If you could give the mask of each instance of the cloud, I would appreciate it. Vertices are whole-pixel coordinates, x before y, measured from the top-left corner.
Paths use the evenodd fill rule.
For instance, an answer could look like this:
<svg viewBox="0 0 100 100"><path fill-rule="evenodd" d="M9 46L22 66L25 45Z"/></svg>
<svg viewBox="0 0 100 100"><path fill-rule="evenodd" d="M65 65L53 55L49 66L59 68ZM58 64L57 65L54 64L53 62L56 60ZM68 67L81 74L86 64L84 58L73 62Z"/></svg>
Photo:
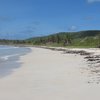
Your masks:
<svg viewBox="0 0 100 100"><path fill-rule="evenodd" d="M30 34L37 31L40 24L41 23L37 21L33 21L31 24L23 28L25 29L21 32L23 33Z"/></svg>
<svg viewBox="0 0 100 100"><path fill-rule="evenodd" d="M76 26L78 27L89 26L100 26L100 24L82 24L80 25Z"/></svg>
<svg viewBox="0 0 100 100"><path fill-rule="evenodd" d="M88 16L83 19L85 20L94 20L95 18L91 16Z"/></svg>
<svg viewBox="0 0 100 100"><path fill-rule="evenodd" d="M6 22L14 20L10 17L4 16L0 16L0 22Z"/></svg>
<svg viewBox="0 0 100 100"><path fill-rule="evenodd" d="M25 29L27 30L20 31L20 33L29 34L33 33L34 31L35 30L31 30Z"/></svg>
<svg viewBox="0 0 100 100"><path fill-rule="evenodd" d="M100 0L87 0L88 2L89 3L100 2Z"/></svg>
<svg viewBox="0 0 100 100"><path fill-rule="evenodd" d="M92 25L92 27L96 26L100 26L100 24L82 24L78 25L74 25L68 28L68 31L72 31L70 32L75 31L76 31L81 28L84 27L91 27Z"/></svg>
<svg viewBox="0 0 100 100"><path fill-rule="evenodd" d="M76 31L77 30L77 26L73 25L67 29L70 31Z"/></svg>
<svg viewBox="0 0 100 100"><path fill-rule="evenodd" d="M33 21L32 24L37 26L41 24L40 23L39 21Z"/></svg>
<svg viewBox="0 0 100 100"><path fill-rule="evenodd" d="M18 33L19 34L22 36L25 36L20 38L25 38L32 37L36 35L36 31L40 30L38 28L38 27L37 23L33 23L29 25L20 30ZM16 35L17 35L17 34L16 33Z"/></svg>
<svg viewBox="0 0 100 100"><path fill-rule="evenodd" d="M7 27L7 30L5 26L3 26L3 22L4 24L7 23L8 23L14 20L12 17L8 17L0 16L0 38L5 39L24 39L37 36L38 33L37 32L39 31L39 27L40 23L39 21L33 21L30 23L26 25L26 24L22 26L23 25L20 26L19 24L19 27L15 27L12 29L8 29ZM8 27L11 28L11 26Z"/></svg>

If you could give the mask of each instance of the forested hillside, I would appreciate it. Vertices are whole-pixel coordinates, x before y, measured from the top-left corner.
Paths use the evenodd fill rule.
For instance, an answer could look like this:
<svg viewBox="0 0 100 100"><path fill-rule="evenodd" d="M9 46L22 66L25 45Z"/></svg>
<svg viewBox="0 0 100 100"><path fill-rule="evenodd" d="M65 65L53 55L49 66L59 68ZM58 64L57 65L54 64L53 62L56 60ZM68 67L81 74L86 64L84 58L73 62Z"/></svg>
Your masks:
<svg viewBox="0 0 100 100"><path fill-rule="evenodd" d="M19 44L17 45L22 44L23 46L23 44L27 45L25 44L30 45L38 45L53 46L60 46L75 47L100 47L100 31L94 30L88 30L88 31L72 32L64 32L56 33L51 35L40 37L36 37L24 40L6 40L4 39L0 40L0 44L8 44L6 45L11 44L9 45L15 44Z"/></svg>
<svg viewBox="0 0 100 100"><path fill-rule="evenodd" d="M40 37L32 38L25 41L32 43L34 45L44 45L59 46L85 46L94 47L98 47L100 44L100 31L94 30L90 30L86 31L74 32L62 32L54 34L48 36Z"/></svg>

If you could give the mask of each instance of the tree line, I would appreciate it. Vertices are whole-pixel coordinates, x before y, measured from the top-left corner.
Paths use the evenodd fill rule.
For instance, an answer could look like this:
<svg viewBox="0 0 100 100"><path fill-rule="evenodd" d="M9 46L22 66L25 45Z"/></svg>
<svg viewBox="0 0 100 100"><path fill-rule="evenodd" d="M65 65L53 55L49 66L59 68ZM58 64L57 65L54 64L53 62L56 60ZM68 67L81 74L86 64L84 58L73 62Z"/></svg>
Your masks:
<svg viewBox="0 0 100 100"><path fill-rule="evenodd" d="M30 39L27 41L32 41L34 45L42 45L45 44L43 45L50 44L54 44L54 43L58 44L62 44L63 46L70 45L72 42L72 35L64 32L56 34L55 34L43 37L41 37Z"/></svg>
<svg viewBox="0 0 100 100"><path fill-rule="evenodd" d="M4 44L9 45L16 44L20 45L20 44L24 45L22 44L27 45L52 45L53 47L54 43L56 47L56 45L59 46L95 46L93 47L98 46L100 46L100 31L96 30L92 31L94 30L90 31L86 31L74 32L62 32L46 36L37 37L29 38L31 39L21 40L10 40L2 39L0 40L0 44Z"/></svg>

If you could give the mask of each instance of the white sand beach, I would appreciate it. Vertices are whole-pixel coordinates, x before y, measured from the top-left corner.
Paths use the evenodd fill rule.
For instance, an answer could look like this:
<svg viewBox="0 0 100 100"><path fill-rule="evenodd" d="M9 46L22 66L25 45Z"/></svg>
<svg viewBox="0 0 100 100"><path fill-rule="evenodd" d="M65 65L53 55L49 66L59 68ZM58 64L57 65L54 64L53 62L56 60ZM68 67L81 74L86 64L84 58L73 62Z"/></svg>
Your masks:
<svg viewBox="0 0 100 100"><path fill-rule="evenodd" d="M0 100L100 100L100 84L94 83L88 83L89 79L88 74L89 71L84 68L87 68L88 66L83 56L78 55L74 54L64 54L60 51L54 51L46 49L38 48L33 47L31 52L26 55L21 57L19 61L20 62L22 63L21 67L17 68L19 69L14 69L14 72L6 77L0 78Z"/></svg>

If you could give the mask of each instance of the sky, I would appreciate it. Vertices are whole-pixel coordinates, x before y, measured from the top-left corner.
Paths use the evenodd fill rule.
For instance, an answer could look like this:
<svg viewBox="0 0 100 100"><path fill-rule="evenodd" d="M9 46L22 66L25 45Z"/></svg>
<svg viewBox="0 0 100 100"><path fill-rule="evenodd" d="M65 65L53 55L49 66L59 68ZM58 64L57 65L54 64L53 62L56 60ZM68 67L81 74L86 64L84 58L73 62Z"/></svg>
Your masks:
<svg viewBox="0 0 100 100"><path fill-rule="evenodd" d="M100 30L100 0L0 0L0 38L5 39L25 39L30 37L34 37L47 35L59 32L70 32L88 30Z"/></svg>

